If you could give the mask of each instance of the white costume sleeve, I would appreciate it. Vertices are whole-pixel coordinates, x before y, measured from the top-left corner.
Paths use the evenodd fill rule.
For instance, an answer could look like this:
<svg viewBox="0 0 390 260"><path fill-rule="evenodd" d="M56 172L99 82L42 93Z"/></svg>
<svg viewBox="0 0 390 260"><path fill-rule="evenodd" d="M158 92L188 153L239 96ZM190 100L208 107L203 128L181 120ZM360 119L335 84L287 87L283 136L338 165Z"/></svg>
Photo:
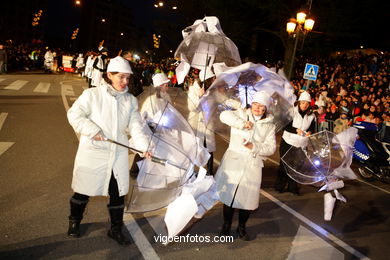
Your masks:
<svg viewBox="0 0 390 260"><path fill-rule="evenodd" d="M84 91L81 96L77 99L67 113L68 120L71 125L75 131L75 132L89 137L89 138L93 138L101 130L95 123L91 121L88 117L91 113L91 91Z"/></svg>
<svg viewBox="0 0 390 260"><path fill-rule="evenodd" d="M145 133L144 128L139 111L138 110L138 102L136 98L132 98L132 104L130 112L130 118L128 128L130 134L135 145L137 149L144 151L146 151L149 147L149 138L147 134Z"/></svg>
<svg viewBox="0 0 390 260"><path fill-rule="evenodd" d="M257 155L264 156L270 156L275 153L276 147L275 127L275 126L273 123L267 130L268 132L264 142L260 143L253 143L253 147L252 152Z"/></svg>
<svg viewBox="0 0 390 260"><path fill-rule="evenodd" d="M220 120L224 123L232 127L239 129L243 129L245 124L245 120L240 117L239 114L240 110L235 111L227 110L225 111L223 111L220 115Z"/></svg>

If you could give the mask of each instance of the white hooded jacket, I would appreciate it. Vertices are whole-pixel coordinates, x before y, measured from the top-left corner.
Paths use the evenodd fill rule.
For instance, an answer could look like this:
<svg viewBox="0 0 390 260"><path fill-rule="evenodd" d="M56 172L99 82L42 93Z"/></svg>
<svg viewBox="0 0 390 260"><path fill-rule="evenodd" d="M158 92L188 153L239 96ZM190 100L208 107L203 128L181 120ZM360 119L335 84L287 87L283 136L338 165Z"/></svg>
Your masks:
<svg viewBox="0 0 390 260"><path fill-rule="evenodd" d="M115 141L128 145L129 143L126 131L133 137L136 150L146 151L150 140L143 130L141 119L138 109L138 104L136 98L125 91L114 96L112 87L102 80L100 87L85 90L68 111L67 115L70 123L76 132L81 135L78 149L75 161L73 174L72 187L75 192L90 196L108 195L108 187L112 172L118 184L119 196L123 196L128 193L129 183L129 172L128 149L122 147L105 141L95 141L92 139L97 133L102 132L104 136Z"/></svg>

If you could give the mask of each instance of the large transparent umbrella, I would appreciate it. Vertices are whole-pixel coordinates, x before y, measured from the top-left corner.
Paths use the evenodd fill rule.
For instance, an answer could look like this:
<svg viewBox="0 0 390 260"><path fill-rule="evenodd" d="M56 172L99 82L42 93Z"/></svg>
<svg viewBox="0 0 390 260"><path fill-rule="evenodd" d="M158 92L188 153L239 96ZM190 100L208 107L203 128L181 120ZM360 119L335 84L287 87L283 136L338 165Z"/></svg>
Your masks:
<svg viewBox="0 0 390 260"><path fill-rule="evenodd" d="M208 128L225 135L227 130L225 126L219 121L219 116L222 111L229 109L236 109L240 107L244 108L251 104L254 94L258 91L266 91L272 98L272 102L267 112L274 115L274 122L276 125L276 131L282 129L291 119L290 112L296 99L292 86L287 80L269 69L263 65L259 64L254 64L249 62L229 69L221 73L207 91L200 101L200 108L203 112L205 120Z"/></svg>
<svg viewBox="0 0 390 260"><path fill-rule="evenodd" d="M303 147L296 147L292 146L282 157L281 159L288 175L297 182L303 184L324 184L335 179L354 179L356 177L350 167L352 161L353 145L356 138L357 130L354 128L350 128L336 135L335 133L325 130L305 138Z"/></svg>
<svg viewBox="0 0 390 260"><path fill-rule="evenodd" d="M150 134L150 151L156 159L151 160L145 159L138 162L139 171L137 175L131 178L127 206L127 212L143 212L155 210L166 206L174 200L181 194L182 186L194 175L195 166L199 166L205 163L210 155L199 144L190 126L180 113L169 103L166 103L164 108L153 114L153 118L145 123L145 128Z"/></svg>
<svg viewBox="0 0 390 260"><path fill-rule="evenodd" d="M223 32L219 24L218 18L214 17L206 17L202 20L198 20L192 25L183 30L184 39L180 44L175 52L174 57L182 61L178 67L177 72L179 84L184 80L184 76L188 73L190 67L196 68L201 70L205 70L213 64L223 62L228 66L236 66L242 63L241 61L238 49L231 39L228 38Z"/></svg>

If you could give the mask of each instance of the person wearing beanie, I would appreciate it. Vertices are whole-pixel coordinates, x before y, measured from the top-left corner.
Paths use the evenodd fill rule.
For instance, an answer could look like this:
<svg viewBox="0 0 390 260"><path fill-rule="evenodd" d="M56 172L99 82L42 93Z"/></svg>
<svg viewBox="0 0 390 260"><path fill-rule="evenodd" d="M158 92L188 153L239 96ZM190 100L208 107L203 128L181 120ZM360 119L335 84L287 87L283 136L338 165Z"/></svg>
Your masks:
<svg viewBox="0 0 390 260"><path fill-rule="evenodd" d="M300 95L298 99L298 105L294 107L292 116L293 120L285 127L282 137L279 150L281 159L285 154L292 146L297 147L302 147L305 143L306 137L311 135L314 131L315 127L315 115L312 111L310 107L311 98L309 92L304 91ZM278 174L274 187L275 187L275 190L281 193L285 191L286 185L288 191L296 195L300 195L298 184L292 179L288 176L283 164L282 160L280 159Z"/></svg>
<svg viewBox="0 0 390 260"><path fill-rule="evenodd" d="M92 87L96 87L100 86L100 83L102 79L103 73L107 71L108 51L109 50L104 47L100 47L99 50L100 55L95 58L92 68L92 76L91 85Z"/></svg>
<svg viewBox="0 0 390 260"><path fill-rule="evenodd" d="M144 151L143 156L150 158L151 154L147 151L149 143L149 136L144 130L136 98L128 92L128 84L132 71L128 61L118 56L110 61L100 87L86 89L67 112L68 120L76 133L80 134L80 141L74 164L72 186L74 193L70 200L70 210L68 236L73 237L80 237L80 223L83 218L83 214L90 196L109 196L108 209L111 221L111 227L107 235L122 245L130 244L130 240L122 233L124 206L124 200L129 188L129 172L128 149L107 141L107 138L126 145L129 144L127 133L135 140L134 144L135 148Z"/></svg>
<svg viewBox="0 0 390 260"><path fill-rule="evenodd" d="M167 103L172 103L171 99L168 93L168 88L169 90L168 84L170 81L164 73L157 73L152 77L153 85L154 90L151 95L149 95L143 103L141 107L140 111L142 118L148 122L152 122L156 114L160 112L162 116L162 114L166 108Z"/></svg>
<svg viewBox="0 0 390 260"><path fill-rule="evenodd" d="M264 91L260 91L255 94L250 108L246 109L229 110L223 111L220 115L220 120L225 124L231 127L229 147L225 153L216 174L216 184L217 190L220 200L223 204L223 215L224 221L220 235L226 236L230 234L231 227L234 209L239 209L239 222L237 230L240 238L244 240L250 240L246 230L246 223L249 218L251 211L258 208L262 175L263 161L274 153L276 149L275 124L273 122L273 116L268 111L271 101L270 96Z"/></svg>

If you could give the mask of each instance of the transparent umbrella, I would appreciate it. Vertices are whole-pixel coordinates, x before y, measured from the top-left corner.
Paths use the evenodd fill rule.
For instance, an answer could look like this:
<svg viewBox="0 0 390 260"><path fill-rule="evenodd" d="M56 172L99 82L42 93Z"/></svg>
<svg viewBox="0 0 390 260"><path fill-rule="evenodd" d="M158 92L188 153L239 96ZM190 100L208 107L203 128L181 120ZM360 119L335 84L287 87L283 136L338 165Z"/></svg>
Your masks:
<svg viewBox="0 0 390 260"><path fill-rule="evenodd" d="M352 179L357 178L350 167L352 161L353 145L356 138L357 130L354 128L350 128L336 135L335 133L325 130L305 138L305 145L302 147L296 147L292 146L282 157L281 159L288 175L297 182L303 184L325 184L336 179Z"/></svg>
<svg viewBox="0 0 390 260"><path fill-rule="evenodd" d="M196 68L201 70L205 70L213 64L223 62L228 66L236 66L242 63L241 61L238 49L231 39L228 38L223 32L219 24L218 18L214 17L206 17L202 20L198 20L192 25L183 30L184 40L181 42L176 51L174 57L178 59L182 62L179 66L177 72L179 83L184 77L180 75L186 75L190 67ZM184 66L184 64L188 64L189 66Z"/></svg>
<svg viewBox="0 0 390 260"><path fill-rule="evenodd" d="M181 115L170 103L166 103L164 108L154 113L153 118L146 122L145 127L150 134L150 147L149 151L158 159L145 159L138 162L139 173L131 179L129 192L127 202L127 212L143 212L155 210L166 206L179 196L183 186L194 174L195 166L199 166L205 163L210 155L199 144L190 126L187 122Z"/></svg>
<svg viewBox="0 0 390 260"><path fill-rule="evenodd" d="M231 68L221 73L207 91L200 101L200 108L203 112L205 120L208 128L212 128L216 132L226 134L226 128L219 120L219 116L222 111L229 109L236 109L239 107L247 107L252 102L253 96L257 91L265 91L271 96L273 101L267 112L274 114L274 122L278 131L284 127L291 119L290 112L296 99L292 86L287 80L269 69L263 65L259 64L254 64L249 62L244 64Z"/></svg>

